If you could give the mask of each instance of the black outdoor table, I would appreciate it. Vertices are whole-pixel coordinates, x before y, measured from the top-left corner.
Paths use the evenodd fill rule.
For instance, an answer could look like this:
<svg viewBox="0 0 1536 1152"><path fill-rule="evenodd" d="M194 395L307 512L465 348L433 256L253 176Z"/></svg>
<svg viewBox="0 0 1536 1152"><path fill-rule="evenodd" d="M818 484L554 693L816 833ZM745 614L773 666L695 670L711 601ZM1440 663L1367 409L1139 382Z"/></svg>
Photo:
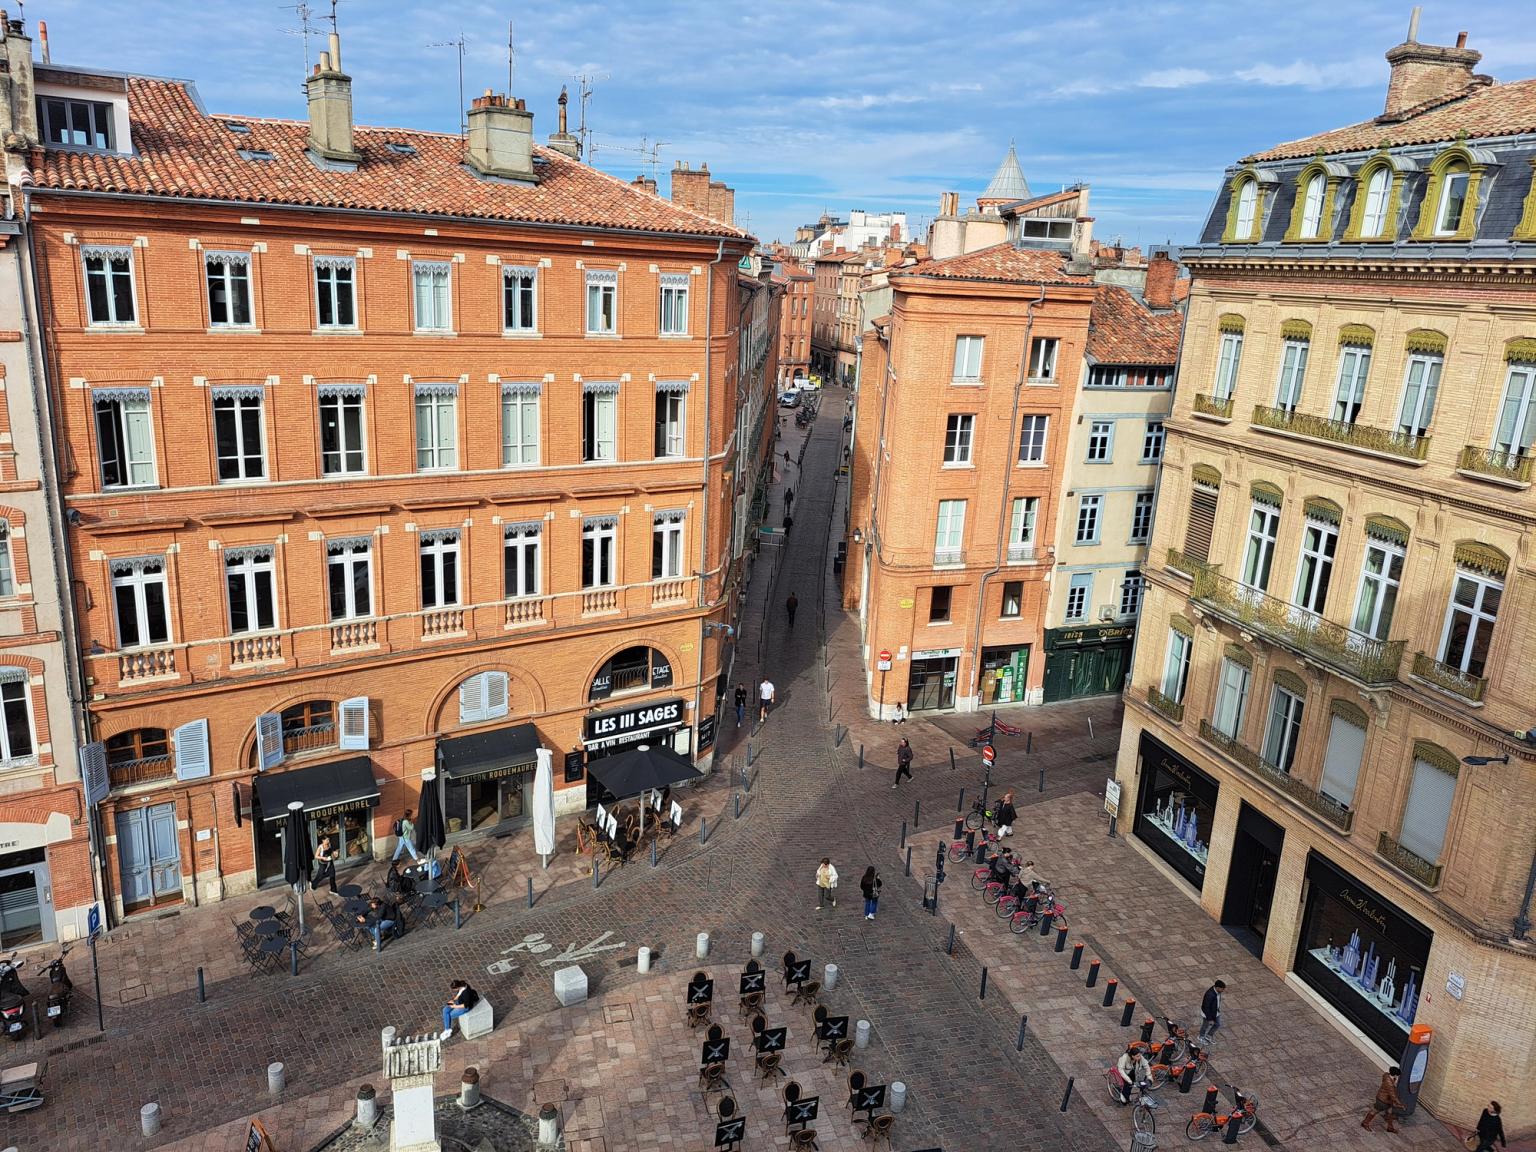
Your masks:
<svg viewBox="0 0 1536 1152"><path fill-rule="evenodd" d="M440 892L435 892L422 896L421 906L424 911L424 917L430 923L435 923L437 919L444 911L448 902L446 896Z"/></svg>
<svg viewBox="0 0 1536 1152"><path fill-rule="evenodd" d="M288 948L288 941L272 936L262 940L259 946L259 951L274 955L281 953Z"/></svg>
<svg viewBox="0 0 1536 1152"><path fill-rule="evenodd" d="M251 909L248 915L251 920L259 922L275 918L275 909L270 906L263 905Z"/></svg>
<svg viewBox="0 0 1536 1152"><path fill-rule="evenodd" d="M280 922L274 919L266 919L256 924L255 931L260 937L273 937L283 934L284 929Z"/></svg>
<svg viewBox="0 0 1536 1152"><path fill-rule="evenodd" d="M345 898L355 898L362 895L363 889L359 884L348 884L340 885L337 890L339 895Z"/></svg>
<svg viewBox="0 0 1536 1152"><path fill-rule="evenodd" d="M368 913L370 906L368 901L360 896L347 898L343 903L344 910L350 915L355 916Z"/></svg>

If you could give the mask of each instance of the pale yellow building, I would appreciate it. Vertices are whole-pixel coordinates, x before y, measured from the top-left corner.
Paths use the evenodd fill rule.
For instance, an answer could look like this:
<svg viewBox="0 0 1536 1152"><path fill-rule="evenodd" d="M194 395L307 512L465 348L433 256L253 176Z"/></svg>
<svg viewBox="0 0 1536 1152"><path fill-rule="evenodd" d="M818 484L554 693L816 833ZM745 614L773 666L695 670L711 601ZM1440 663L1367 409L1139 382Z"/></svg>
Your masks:
<svg viewBox="0 0 1536 1152"><path fill-rule="evenodd" d="M1536 868L1536 708L1531 449L1536 440L1536 80L1499 85L1473 74L1477 52L1408 42L1392 49L1387 109L1376 120L1258 152L1231 168L1199 243L1181 253L1194 276L1116 778L1120 821L1137 845L1301 994L1384 1065L1401 1060L1414 1024L1434 1030L1420 1098L1439 1118L1468 1127L1489 1098L1500 1098L1511 1138L1536 1126L1536 954L1529 939Z"/></svg>

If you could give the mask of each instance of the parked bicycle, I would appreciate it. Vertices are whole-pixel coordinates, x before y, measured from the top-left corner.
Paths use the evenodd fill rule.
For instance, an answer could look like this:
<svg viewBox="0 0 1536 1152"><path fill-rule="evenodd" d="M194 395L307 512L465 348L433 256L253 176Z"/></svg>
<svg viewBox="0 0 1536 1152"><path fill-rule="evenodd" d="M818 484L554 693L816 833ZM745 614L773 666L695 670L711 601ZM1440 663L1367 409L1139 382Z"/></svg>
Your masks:
<svg viewBox="0 0 1536 1152"><path fill-rule="evenodd" d="M1132 1104L1132 1119L1134 1130L1138 1132L1155 1133L1156 1125L1156 1111L1162 1106L1160 1101L1149 1093L1154 1086L1145 1080L1138 1083L1134 1089L1136 1098ZM1110 1065L1104 1069L1103 1074L1112 1101L1117 1104L1123 1104L1119 1079L1114 1066Z"/></svg>
<svg viewBox="0 0 1536 1152"><path fill-rule="evenodd" d="M1257 1094L1246 1096L1234 1086L1235 1105L1230 1112L1197 1112L1186 1124L1186 1136L1192 1140L1199 1140L1213 1132L1223 1131L1234 1116L1238 1118L1238 1130L1241 1135L1251 1132L1257 1123L1256 1115L1259 1102Z"/></svg>
<svg viewBox="0 0 1536 1152"><path fill-rule="evenodd" d="M974 847L964 838L951 841L948 852L949 860L953 863L958 863L974 855ZM998 839L994 833L988 832L982 832L979 842L989 846L996 844Z"/></svg>
<svg viewBox="0 0 1536 1152"><path fill-rule="evenodd" d="M968 829L975 830L981 829L986 822L993 820L993 813L982 798L975 798L972 803L970 811L965 818L965 825Z"/></svg>
<svg viewBox="0 0 1536 1152"><path fill-rule="evenodd" d="M1037 926L1044 915L1051 915L1053 927L1064 930L1069 928L1065 915L1064 906L1052 896L1049 900L1042 899L1034 911L1024 908L1010 916L1010 929L1015 934L1024 934Z"/></svg>
<svg viewBox="0 0 1536 1152"><path fill-rule="evenodd" d="M1026 906L1030 897L1034 897L1037 903L1054 901L1054 892L1048 885L1036 880L1022 887L1016 883L1011 890L998 901L996 908L999 917L1006 919Z"/></svg>

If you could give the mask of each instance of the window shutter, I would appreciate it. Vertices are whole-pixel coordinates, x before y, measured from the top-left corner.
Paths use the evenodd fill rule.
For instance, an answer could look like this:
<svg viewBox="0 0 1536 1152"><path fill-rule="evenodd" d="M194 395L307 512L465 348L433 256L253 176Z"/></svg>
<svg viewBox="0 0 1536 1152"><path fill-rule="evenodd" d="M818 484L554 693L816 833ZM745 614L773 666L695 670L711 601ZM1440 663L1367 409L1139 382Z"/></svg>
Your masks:
<svg viewBox="0 0 1536 1152"><path fill-rule="evenodd" d="M1189 519L1185 541L1184 554L1202 563L1208 563L1217 507L1217 494L1197 485L1191 492Z"/></svg>
<svg viewBox="0 0 1536 1152"><path fill-rule="evenodd" d="M1366 742L1366 731L1343 716L1335 714L1331 719L1320 790L1326 795L1344 805L1352 805Z"/></svg>
<svg viewBox="0 0 1536 1152"><path fill-rule="evenodd" d="M483 674L485 682L485 718L493 718L507 716L509 709L509 681L508 674L504 672L488 672Z"/></svg>
<svg viewBox="0 0 1536 1152"><path fill-rule="evenodd" d="M1413 777L1398 839L1402 846L1429 863L1438 863L1441 856L1456 784L1456 777L1422 759L1414 759Z"/></svg>
<svg viewBox="0 0 1536 1152"><path fill-rule="evenodd" d="M281 763L284 758L284 749L281 716L277 713L263 713L257 717L258 769L264 771Z"/></svg>
<svg viewBox="0 0 1536 1152"><path fill-rule="evenodd" d="M80 747L79 754L87 806L93 807L106 797L110 790L110 785L104 743L99 741Z"/></svg>
<svg viewBox="0 0 1536 1152"><path fill-rule="evenodd" d="M478 674L462 680L459 691L459 723L469 723L487 718L485 683L485 674Z"/></svg>
<svg viewBox="0 0 1536 1152"><path fill-rule="evenodd" d="M183 781L208 777L211 772L208 725L207 719L198 719L173 730L173 740L176 778Z"/></svg>
<svg viewBox="0 0 1536 1152"><path fill-rule="evenodd" d="M341 701L339 705L340 729L338 746L342 749L366 750L369 746L369 697L357 697Z"/></svg>

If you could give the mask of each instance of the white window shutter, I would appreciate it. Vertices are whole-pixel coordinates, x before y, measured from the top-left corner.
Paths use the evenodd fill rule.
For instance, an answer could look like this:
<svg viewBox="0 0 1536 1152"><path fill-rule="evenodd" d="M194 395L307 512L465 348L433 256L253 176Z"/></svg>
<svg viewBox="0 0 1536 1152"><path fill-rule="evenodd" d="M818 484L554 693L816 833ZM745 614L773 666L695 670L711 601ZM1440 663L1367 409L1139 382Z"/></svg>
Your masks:
<svg viewBox="0 0 1536 1152"><path fill-rule="evenodd" d="M486 677L482 674L478 674L462 680L459 691L459 701L460 723L467 723L486 719Z"/></svg>
<svg viewBox="0 0 1536 1152"><path fill-rule="evenodd" d="M178 779L182 781L207 777L211 774L208 721L203 718L180 726L173 731L173 746L175 757L175 772Z"/></svg>
<svg viewBox="0 0 1536 1152"><path fill-rule="evenodd" d="M284 758L284 750L281 715L277 713L263 713L257 717L258 769L264 771L281 763Z"/></svg>
<svg viewBox="0 0 1536 1152"><path fill-rule="evenodd" d="M485 718L495 718L507 715L509 708L508 675L504 672L488 672L483 674L486 687L485 692Z"/></svg>
<svg viewBox="0 0 1536 1152"><path fill-rule="evenodd" d="M340 720L339 748L365 750L369 745L369 697L358 697L344 700L339 704Z"/></svg>

